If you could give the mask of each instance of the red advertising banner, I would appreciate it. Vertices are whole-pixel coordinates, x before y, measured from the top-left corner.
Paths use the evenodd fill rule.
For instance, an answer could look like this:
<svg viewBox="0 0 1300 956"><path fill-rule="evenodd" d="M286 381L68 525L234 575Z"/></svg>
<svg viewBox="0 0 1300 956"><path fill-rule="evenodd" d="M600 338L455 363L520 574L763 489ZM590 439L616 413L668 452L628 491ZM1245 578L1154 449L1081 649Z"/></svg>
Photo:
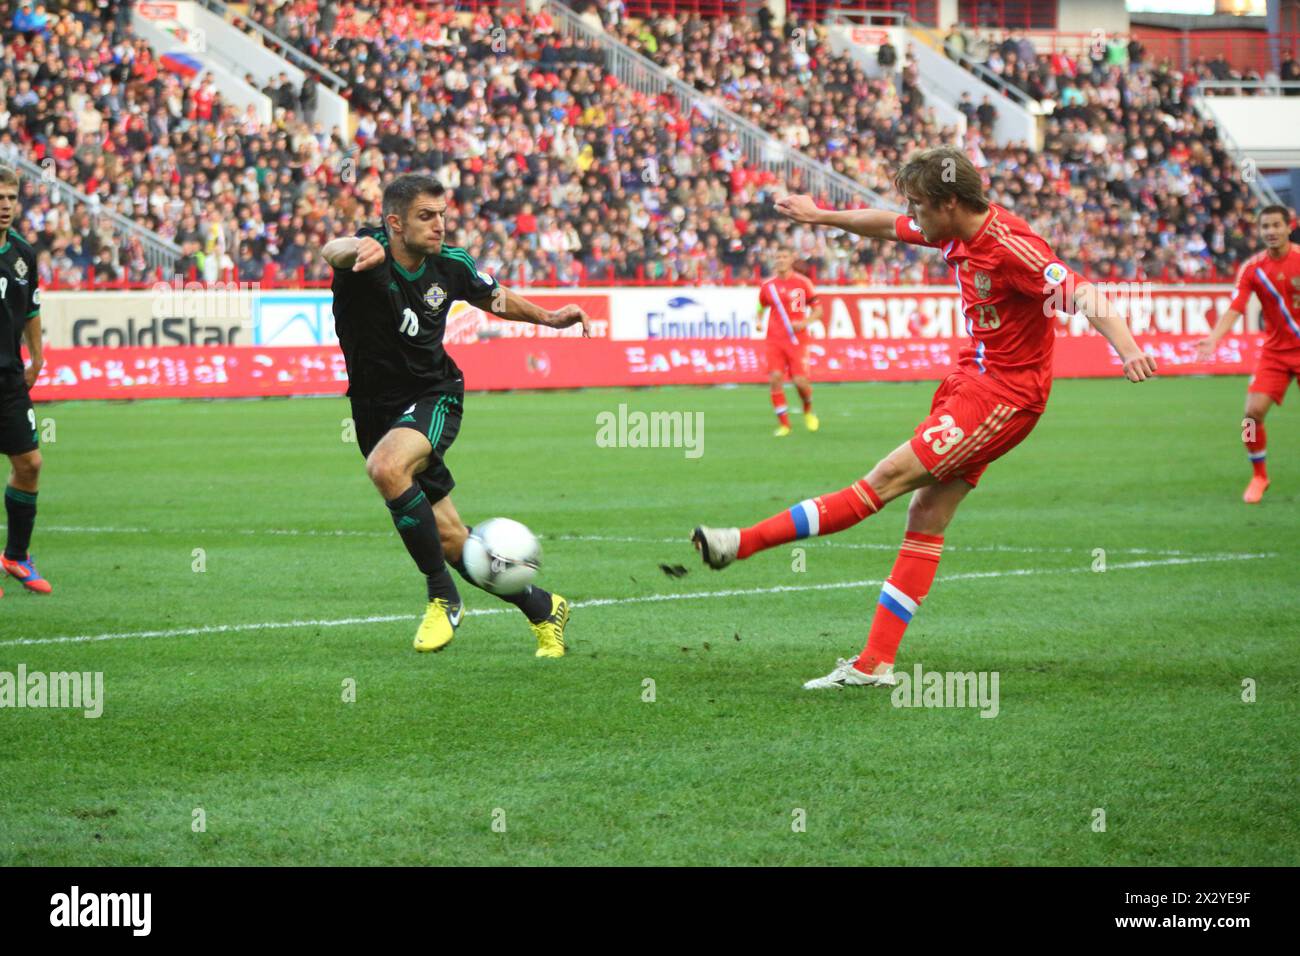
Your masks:
<svg viewBox="0 0 1300 956"><path fill-rule="evenodd" d="M200 398L343 394L347 383L343 356L335 346L198 346L117 348L89 347L46 350L46 362L32 395L36 401L83 399ZM553 338L504 338L448 347L471 390L492 390L762 382L766 377L764 341L743 339L660 339L637 341L557 337ZM820 339L808 346L809 372L814 381L873 381L938 380L953 368L967 338ZM1140 344L1158 359L1161 374L1247 374L1253 370L1263 336L1254 333L1224 337L1213 363L1197 363L1194 344L1203 336L1162 334L1138 336ZM1119 375L1121 364L1103 338L1094 335L1057 337L1054 369L1056 377L1091 377Z"/></svg>

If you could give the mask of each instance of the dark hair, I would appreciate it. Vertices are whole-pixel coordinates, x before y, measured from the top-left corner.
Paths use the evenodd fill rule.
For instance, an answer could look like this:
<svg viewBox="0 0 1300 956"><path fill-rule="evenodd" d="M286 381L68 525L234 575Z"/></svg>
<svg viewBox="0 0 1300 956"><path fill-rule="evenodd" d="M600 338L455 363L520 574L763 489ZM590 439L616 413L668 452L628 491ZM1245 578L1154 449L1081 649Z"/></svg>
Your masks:
<svg viewBox="0 0 1300 956"><path fill-rule="evenodd" d="M7 166L0 166L0 184L19 186L19 178L15 170Z"/></svg>
<svg viewBox="0 0 1300 956"><path fill-rule="evenodd" d="M445 188L441 182L432 176L420 174L404 174L396 178L384 189L382 197L382 214L385 218L390 215L396 215L404 220L411 205L419 196L428 195L439 197L445 195Z"/></svg>
<svg viewBox="0 0 1300 956"><path fill-rule="evenodd" d="M1259 214L1259 220L1261 220L1267 215L1274 214L1281 215L1286 224L1290 226L1291 220L1291 211L1283 205L1277 204L1272 204L1263 208Z"/></svg>
<svg viewBox="0 0 1300 956"><path fill-rule="evenodd" d="M912 155L898 171L893 182L904 198L910 191L937 205L954 196L964 206L972 211L985 212L990 204L984 195L982 177L971 161L961 150L951 147L938 147L923 150Z"/></svg>

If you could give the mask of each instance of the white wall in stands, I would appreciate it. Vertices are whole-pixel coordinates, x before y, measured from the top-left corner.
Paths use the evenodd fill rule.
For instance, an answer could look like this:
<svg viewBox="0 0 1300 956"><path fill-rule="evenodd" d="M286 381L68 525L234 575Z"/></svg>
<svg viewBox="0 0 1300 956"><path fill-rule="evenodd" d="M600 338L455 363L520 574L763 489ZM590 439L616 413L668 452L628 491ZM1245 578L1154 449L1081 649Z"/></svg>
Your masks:
<svg viewBox="0 0 1300 956"><path fill-rule="evenodd" d="M1059 0L1057 31L1067 33L1090 33L1096 29L1101 29L1108 34L1125 33L1129 30L1130 20L1125 0Z"/></svg>

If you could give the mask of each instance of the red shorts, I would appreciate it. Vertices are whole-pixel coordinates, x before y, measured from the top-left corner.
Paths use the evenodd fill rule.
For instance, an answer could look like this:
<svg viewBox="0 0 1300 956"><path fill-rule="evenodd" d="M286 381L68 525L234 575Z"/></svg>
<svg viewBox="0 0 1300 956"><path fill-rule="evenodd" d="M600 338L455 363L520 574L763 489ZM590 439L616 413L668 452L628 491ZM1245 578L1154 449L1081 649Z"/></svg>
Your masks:
<svg viewBox="0 0 1300 956"><path fill-rule="evenodd" d="M942 481L960 477L974 488L988 464L1010 451L1028 435L1039 419L1039 414L1022 410L982 385L979 380L966 373L953 373L943 381L933 397L930 415L917 426L910 445L924 466L933 476Z"/></svg>
<svg viewBox="0 0 1300 956"><path fill-rule="evenodd" d="M1300 352L1279 352L1264 350L1260 355L1254 372L1248 384L1248 393L1261 393L1267 395L1280 406L1292 379L1300 377Z"/></svg>
<svg viewBox="0 0 1300 956"><path fill-rule="evenodd" d="M805 360L805 345L780 339L768 338L766 346L769 375L771 372L788 373L790 378L807 376Z"/></svg>

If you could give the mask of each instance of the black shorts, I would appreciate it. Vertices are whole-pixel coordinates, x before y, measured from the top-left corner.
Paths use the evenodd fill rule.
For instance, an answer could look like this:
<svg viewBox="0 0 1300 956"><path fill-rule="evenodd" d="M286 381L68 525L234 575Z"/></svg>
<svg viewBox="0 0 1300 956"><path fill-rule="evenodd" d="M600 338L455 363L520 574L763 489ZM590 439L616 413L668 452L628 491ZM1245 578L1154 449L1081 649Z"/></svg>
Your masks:
<svg viewBox="0 0 1300 956"><path fill-rule="evenodd" d="M0 455L19 455L33 451L39 446L36 418L25 379L20 375L0 375Z"/></svg>
<svg viewBox="0 0 1300 956"><path fill-rule="evenodd" d="M443 459L459 431L463 410L463 395L453 393L431 393L414 401L397 404L356 397L350 399L358 444L363 457L367 457L384 435L394 428L409 428L424 434L433 447L428 466L415 477L432 504L447 496L456 485Z"/></svg>

